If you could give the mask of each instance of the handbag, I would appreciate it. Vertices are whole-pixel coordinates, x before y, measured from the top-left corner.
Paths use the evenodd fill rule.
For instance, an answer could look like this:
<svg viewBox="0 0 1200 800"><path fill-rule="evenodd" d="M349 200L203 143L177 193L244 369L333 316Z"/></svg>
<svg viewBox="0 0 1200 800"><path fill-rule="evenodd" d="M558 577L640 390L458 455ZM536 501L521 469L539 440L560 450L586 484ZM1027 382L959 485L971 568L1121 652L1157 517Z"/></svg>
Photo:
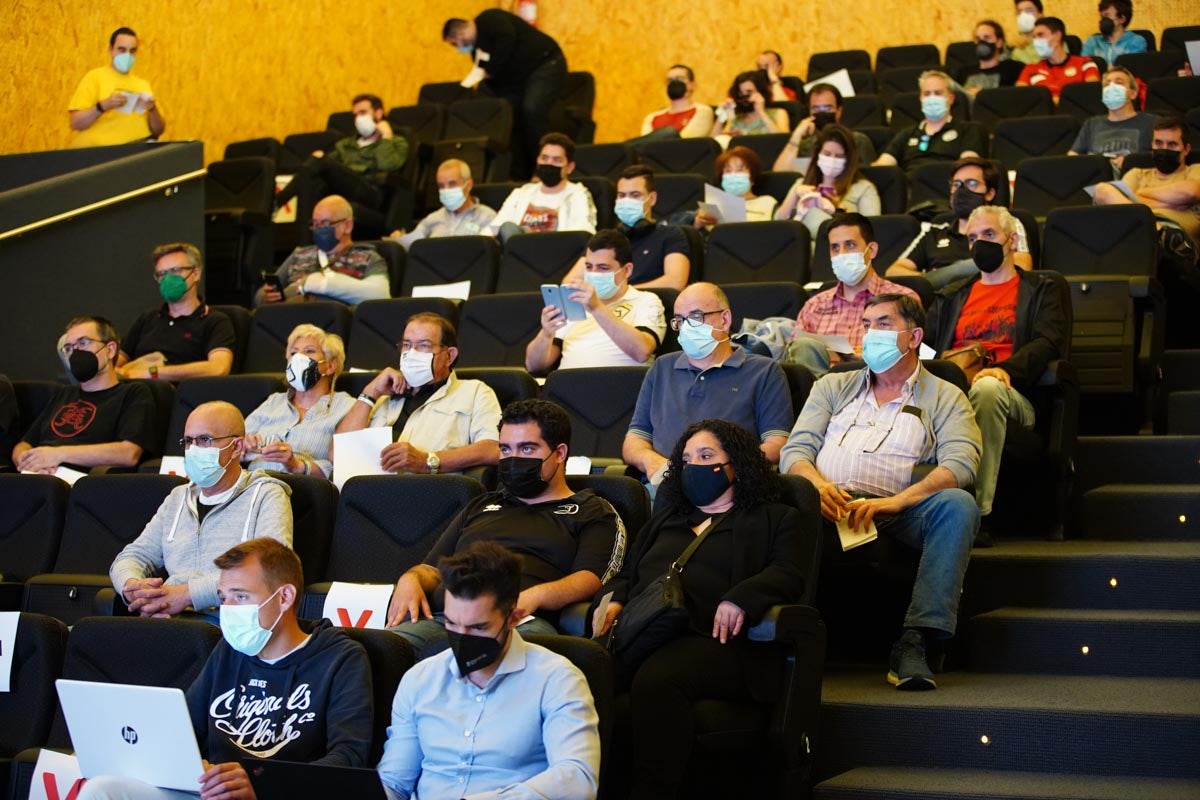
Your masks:
<svg viewBox="0 0 1200 800"><path fill-rule="evenodd" d="M993 361L991 354L982 343L976 342L954 350L946 351L940 356L941 360L949 361L961 367L970 383L979 371L992 365Z"/></svg>

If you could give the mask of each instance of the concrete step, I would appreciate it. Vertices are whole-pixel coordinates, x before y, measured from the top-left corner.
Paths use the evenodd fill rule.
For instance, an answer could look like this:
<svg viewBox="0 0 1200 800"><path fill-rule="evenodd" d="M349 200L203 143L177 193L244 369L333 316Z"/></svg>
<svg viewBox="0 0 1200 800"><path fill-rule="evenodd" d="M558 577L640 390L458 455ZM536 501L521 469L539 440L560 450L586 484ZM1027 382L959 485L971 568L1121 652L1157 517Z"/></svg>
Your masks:
<svg viewBox="0 0 1200 800"><path fill-rule="evenodd" d="M868 767L851 770L821 783L814 788L814 799L819 800L1131 800L1194 800L1200 796L1200 781L1183 780L976 770L967 769L949 770L906 767Z"/></svg>

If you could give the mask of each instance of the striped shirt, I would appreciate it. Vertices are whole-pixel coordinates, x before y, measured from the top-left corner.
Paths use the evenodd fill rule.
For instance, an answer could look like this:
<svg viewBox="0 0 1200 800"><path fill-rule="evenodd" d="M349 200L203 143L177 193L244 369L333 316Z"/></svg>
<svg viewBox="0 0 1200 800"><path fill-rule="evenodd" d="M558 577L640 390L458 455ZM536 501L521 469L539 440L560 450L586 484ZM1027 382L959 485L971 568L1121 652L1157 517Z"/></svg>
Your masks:
<svg viewBox="0 0 1200 800"><path fill-rule="evenodd" d="M246 432L263 437L264 445L279 442L287 442L298 456L310 457L328 478L332 474L331 447L336 426L357 401L346 392L336 392L325 396L307 411L302 420L291 400L293 391L272 394L246 418ZM247 469L285 470L282 464L256 457L247 465Z"/></svg>

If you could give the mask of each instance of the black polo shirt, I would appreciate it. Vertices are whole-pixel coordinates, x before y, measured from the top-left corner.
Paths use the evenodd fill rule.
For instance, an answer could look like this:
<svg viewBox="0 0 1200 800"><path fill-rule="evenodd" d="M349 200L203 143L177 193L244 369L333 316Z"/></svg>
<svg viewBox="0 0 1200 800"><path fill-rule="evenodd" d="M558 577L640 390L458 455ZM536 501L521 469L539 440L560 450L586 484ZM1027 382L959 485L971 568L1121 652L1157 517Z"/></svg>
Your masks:
<svg viewBox="0 0 1200 800"><path fill-rule="evenodd" d="M665 257L673 253L679 253L690 259L690 251L686 237L677 226L669 225L662 221L656 224L643 224L644 220L632 228L619 223L618 229L631 240L632 251L633 271L629 279L630 284L637 285L663 277Z"/></svg>
<svg viewBox="0 0 1200 800"><path fill-rule="evenodd" d="M921 150L922 138L925 134L923 120L915 126L900 132L890 142L884 152L892 155L902 169L908 172L929 163L955 161L967 150L983 155L986 151L986 146L977 128L967 126L952 117L949 122L929 138L925 149Z"/></svg>
<svg viewBox="0 0 1200 800"><path fill-rule="evenodd" d="M143 314L134 322L122 343L121 350L132 359L154 352L162 352L168 364L184 364L207 360L213 350L224 349L235 352L236 339L233 323L226 314L202 303L192 314L180 317L170 317L167 304Z"/></svg>

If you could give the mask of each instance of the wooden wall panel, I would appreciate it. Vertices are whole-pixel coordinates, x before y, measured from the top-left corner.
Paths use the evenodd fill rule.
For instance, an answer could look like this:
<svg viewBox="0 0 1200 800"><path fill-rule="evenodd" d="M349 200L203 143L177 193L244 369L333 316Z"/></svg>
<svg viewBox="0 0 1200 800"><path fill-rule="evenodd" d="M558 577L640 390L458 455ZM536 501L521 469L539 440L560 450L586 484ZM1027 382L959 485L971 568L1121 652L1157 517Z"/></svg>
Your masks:
<svg viewBox="0 0 1200 800"><path fill-rule="evenodd" d="M168 121L168 137L203 139L209 159L219 158L228 141L322 128L328 112L345 108L357 91L375 91L391 106L414 102L420 83L461 78L469 63L439 40L440 27L447 15L469 16L496 3L479 0L126 0L91 0L87 4L55 0L9 0L6 46L0 50L0 103L10 111L0 133L0 153L59 148L71 141L65 111L72 90L84 73L105 60L108 34L122 23L140 31L141 45L136 72L151 81ZM642 116L665 101L663 74L669 64L682 60L697 69L700 99L717 103L735 73L751 64L757 51L769 47L784 53L786 71L803 70L811 52L849 48L875 50L882 45L930 41L940 46L969 38L976 20L991 16L1015 30L1012 0L905 0L860 0L846 4L772 0L637 0L617 3L594 0L540 0L541 26L562 43L572 69L587 69L597 76L598 139L615 140L635 135ZM1133 27L1161 31L1162 27L1200 23L1195 0L1137 2ZM1097 27L1094 1L1051 2L1046 10L1062 15L1070 31L1083 36Z"/></svg>

